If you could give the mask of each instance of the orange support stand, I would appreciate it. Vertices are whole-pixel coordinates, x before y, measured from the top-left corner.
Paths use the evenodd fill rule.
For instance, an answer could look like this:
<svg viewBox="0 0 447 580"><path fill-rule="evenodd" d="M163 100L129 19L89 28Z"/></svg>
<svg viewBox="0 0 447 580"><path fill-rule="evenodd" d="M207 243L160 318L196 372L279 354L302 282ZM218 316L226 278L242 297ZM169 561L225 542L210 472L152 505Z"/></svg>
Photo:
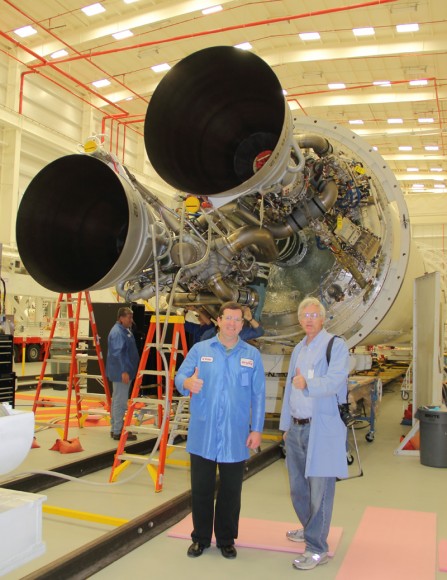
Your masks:
<svg viewBox="0 0 447 580"><path fill-rule="evenodd" d="M180 316L160 316L157 323L157 317L152 316L138 370L128 407L120 440L117 448L109 482L115 481L119 474L131 463L145 464L154 483L156 493L162 490L170 423L174 385L178 353L187 354L187 345L184 326L184 318ZM129 432L142 433L154 435L158 438L149 457L126 453L124 449ZM139 397L142 380L145 375L153 375L157 377L157 399ZM172 325L172 344L160 344L158 337L161 323ZM138 425L132 424L135 413L152 416L155 425ZM151 348L156 348L156 370L145 370ZM166 354L170 354L169 365L166 360ZM158 451L158 457L154 456Z"/></svg>
<svg viewBox="0 0 447 580"><path fill-rule="evenodd" d="M32 411L36 413L37 408L50 405L55 406L65 407L65 417L62 436L64 441L68 439L68 431L73 390L75 394L76 412L79 426L82 427L82 418L89 412L82 409L82 402L83 396L80 389L80 378L89 376L79 373L78 364L78 354L84 352L79 349L79 342L91 340L95 344L96 356L87 356L87 358L98 358L101 376L94 376L102 385L105 393L99 397L104 401L106 412L110 414L111 399L99 337L89 292L81 292L74 296L69 293L60 293L58 298L48 340L45 344L45 349L41 371L38 381ZM43 385L63 385L67 390L66 403L48 401L41 398ZM58 362L69 362L69 371L67 380L54 380L46 375L47 364L49 361ZM80 336L80 320L89 320L93 336ZM57 343L64 345L69 344L69 353L53 355L51 351ZM88 318L81 319L81 307L84 299L88 312ZM66 330L60 328L60 324L68 326L68 336L62 336ZM50 424L49 426L60 428L59 424ZM56 329L60 336L56 336Z"/></svg>

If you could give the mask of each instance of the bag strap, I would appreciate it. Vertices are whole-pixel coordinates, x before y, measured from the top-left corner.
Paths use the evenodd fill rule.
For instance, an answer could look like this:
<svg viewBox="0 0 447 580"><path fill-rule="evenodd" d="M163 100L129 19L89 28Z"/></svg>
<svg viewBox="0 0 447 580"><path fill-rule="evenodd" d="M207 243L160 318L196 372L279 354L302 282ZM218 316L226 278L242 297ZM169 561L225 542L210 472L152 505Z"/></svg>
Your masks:
<svg viewBox="0 0 447 580"><path fill-rule="evenodd" d="M331 353L333 345L335 338L342 338L337 335L333 335L329 341L327 345L326 354L327 364L329 365L331 358ZM337 400L337 403L339 403L337 394L336 396ZM347 390L347 397L348 395L348 388Z"/></svg>
<svg viewBox="0 0 447 580"><path fill-rule="evenodd" d="M329 365L331 358L331 354L332 348L335 338L341 338L337 335L333 335L329 341L327 345L326 354L327 364Z"/></svg>

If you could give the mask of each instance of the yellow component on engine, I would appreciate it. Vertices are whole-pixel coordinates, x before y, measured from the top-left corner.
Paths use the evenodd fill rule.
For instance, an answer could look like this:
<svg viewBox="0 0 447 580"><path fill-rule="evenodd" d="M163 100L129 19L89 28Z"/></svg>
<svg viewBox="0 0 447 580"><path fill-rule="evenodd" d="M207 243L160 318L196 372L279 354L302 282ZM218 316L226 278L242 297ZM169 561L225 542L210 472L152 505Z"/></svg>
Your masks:
<svg viewBox="0 0 447 580"><path fill-rule="evenodd" d="M90 154L94 153L97 149L98 148L98 144L95 140L91 139L89 139L84 143L83 148L85 153Z"/></svg>
<svg viewBox="0 0 447 580"><path fill-rule="evenodd" d="M197 197L193 196L188 196L184 202L185 206L185 210L189 213L195 213L199 211L200 207L200 201Z"/></svg>

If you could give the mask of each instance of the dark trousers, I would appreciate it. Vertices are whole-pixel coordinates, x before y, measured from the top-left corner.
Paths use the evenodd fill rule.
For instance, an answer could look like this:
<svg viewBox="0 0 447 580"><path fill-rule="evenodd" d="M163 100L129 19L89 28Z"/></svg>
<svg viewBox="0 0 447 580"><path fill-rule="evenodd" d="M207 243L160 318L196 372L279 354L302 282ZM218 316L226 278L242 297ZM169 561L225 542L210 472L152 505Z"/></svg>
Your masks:
<svg viewBox="0 0 447 580"><path fill-rule="evenodd" d="M191 535L193 541L208 546L211 542L214 520L214 532L218 546L233 545L238 535L238 527L241 502L241 495L245 461L234 463L219 463L194 454L190 454L191 462L192 517L194 529ZM220 480L215 505L214 507L214 492L218 467Z"/></svg>

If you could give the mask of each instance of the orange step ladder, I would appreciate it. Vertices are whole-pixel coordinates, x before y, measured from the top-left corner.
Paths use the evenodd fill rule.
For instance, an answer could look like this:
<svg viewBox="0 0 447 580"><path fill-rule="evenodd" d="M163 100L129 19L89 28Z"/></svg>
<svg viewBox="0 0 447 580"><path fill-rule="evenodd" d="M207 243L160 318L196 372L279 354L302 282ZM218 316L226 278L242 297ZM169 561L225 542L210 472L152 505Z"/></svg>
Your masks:
<svg viewBox="0 0 447 580"><path fill-rule="evenodd" d="M62 439L67 441L73 390L75 395L76 415L80 427L82 427L89 414L102 414L110 421L111 396L105 369L96 322L89 292L81 292L74 296L70 293L61 293L58 297L48 340L45 344L44 356L40 375L38 381L32 410L35 414L38 407L56 406L65 407L65 417ZM41 398L43 385L63 385L67 390L66 402L55 403L48 399ZM47 363L51 361L56 362L69 362L69 371L67 380L54 380L46 375ZM93 377L102 387L105 393L81 393L81 382ZM90 359L98 360L101 375L89 375L84 372L80 372L80 360L85 362ZM82 403L84 399L101 401L102 409L82 409ZM85 350L80 348L80 342L93 341L97 356L85 354ZM82 320L89 321L93 336L86 336L80 335L80 324ZM67 353L57 354L52 353L53 345L58 345L64 348L68 343ZM59 326L68 325L68 336L55 336L56 330L60 333L65 331ZM88 312L88 317L81 318L81 308L84 303ZM61 425L36 421L38 425L43 424L60 429Z"/></svg>
<svg viewBox="0 0 447 580"><path fill-rule="evenodd" d="M173 397L174 385L178 353L187 354L187 345L185 333L183 316L158 316L151 316L149 327L127 411L120 439L115 456L109 481L114 482L122 471L132 463L145 465L154 483L156 493L162 490L167 451L170 440L169 436L173 404L183 411L184 405L179 402L189 397ZM156 437L156 441L150 455L146 456L127 453L124 449L129 432L152 435ZM139 397L141 385L144 375L153 375L157 377L157 398L147 398ZM151 348L156 348L156 370L146 370L146 365ZM163 344L168 324L172 324L172 343ZM185 420L178 419L175 425L176 431L184 433ZM142 425L142 418L149 416L153 421L153 425ZM135 416L139 417L138 424L131 423ZM164 325L160 341L161 323ZM171 355L167 364L166 353ZM182 422L182 428L178 421Z"/></svg>

